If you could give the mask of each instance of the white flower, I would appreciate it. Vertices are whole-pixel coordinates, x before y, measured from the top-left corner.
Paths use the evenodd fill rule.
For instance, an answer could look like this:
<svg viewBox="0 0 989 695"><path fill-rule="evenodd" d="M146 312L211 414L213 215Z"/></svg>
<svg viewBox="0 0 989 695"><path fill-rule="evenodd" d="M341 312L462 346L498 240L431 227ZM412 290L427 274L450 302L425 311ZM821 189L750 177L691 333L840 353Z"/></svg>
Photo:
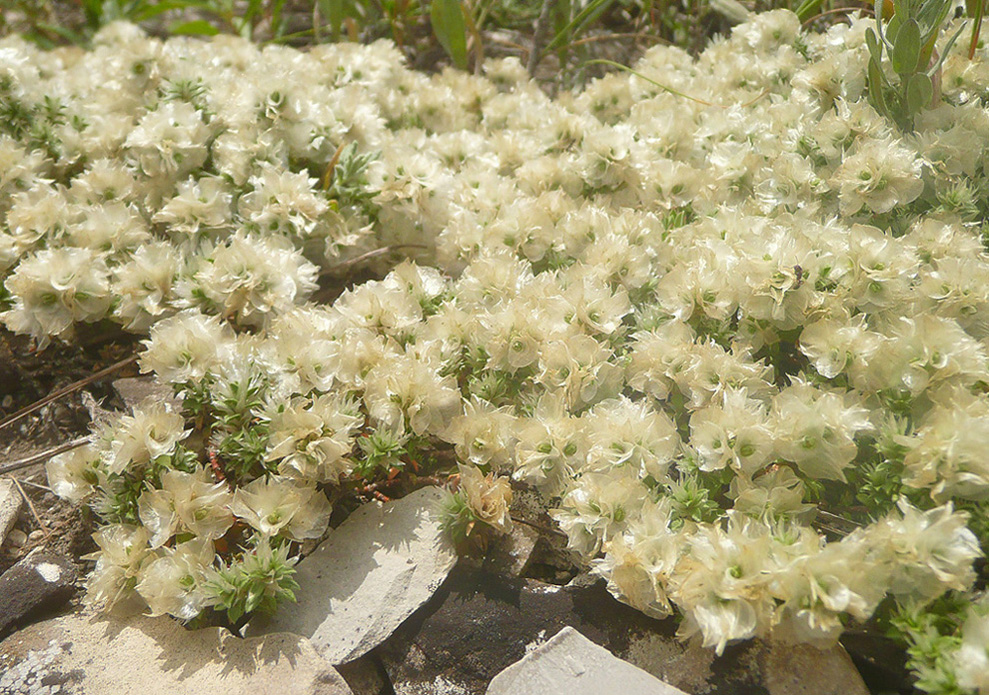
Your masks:
<svg viewBox="0 0 989 695"><path fill-rule="evenodd" d="M163 545L181 529L191 532L198 537L212 540L222 537L234 522L230 508L233 498L225 483L216 483L205 469L199 468L191 474L176 470L169 470L161 475L161 488L151 488L145 491L138 500L139 518L150 533L149 544L156 549Z"/></svg>
<svg viewBox="0 0 989 695"><path fill-rule="evenodd" d="M212 251L200 264L193 277L178 283L175 291L182 296L182 303L187 306L217 310L226 318L246 326L264 326L270 319L272 314L283 312L304 301L315 288L318 269L303 257L302 253L281 236L259 237L238 232Z"/></svg>
<svg viewBox="0 0 989 695"><path fill-rule="evenodd" d="M248 180L253 189L238 201L238 211L243 218L250 221L259 230L265 233L292 233L301 236L308 236L314 234L321 218L330 208L325 196L314 191L318 181L304 174L281 170L269 164L263 164L260 173Z"/></svg>
<svg viewBox="0 0 989 695"><path fill-rule="evenodd" d="M197 616L210 602L210 597L204 587L206 573L215 558L214 545L207 539L197 538L177 545L173 548L162 548L163 554L143 568L141 579L136 586L137 593L147 602L152 616L168 614L182 620L189 620Z"/></svg>
<svg viewBox="0 0 989 695"><path fill-rule="evenodd" d="M107 267L103 258L94 250L81 248L58 248L41 251L23 261L5 283L15 300L14 308L0 315L7 327L16 332L29 334L36 339L41 347L47 345L50 336L69 337L75 321L96 321L104 317L111 304Z"/></svg>
<svg viewBox="0 0 989 695"><path fill-rule="evenodd" d="M639 516L631 520L625 533L610 540L604 547L605 557L592 561L592 572L607 579L609 591L619 600L638 609L655 618L663 618L671 614L672 610L668 596L669 583L683 550L683 538L670 530L671 512L671 501L667 498L657 503L646 501Z"/></svg>
<svg viewBox="0 0 989 695"><path fill-rule="evenodd" d="M306 486L285 478L273 477L266 479L261 477L236 490L230 507L233 513L266 536L283 535L291 540L300 541L311 538L319 538L327 528L332 507L324 494L313 486Z"/></svg>
<svg viewBox="0 0 989 695"><path fill-rule="evenodd" d="M388 428L408 428L418 435L428 432L439 434L445 430L448 424L460 411L460 396L451 377L440 377L434 368L420 360L402 355L385 359L370 370L365 379L365 402L372 419Z"/></svg>
<svg viewBox="0 0 989 695"><path fill-rule="evenodd" d="M146 349L140 358L141 372L154 372L162 382L181 383L201 379L206 373L216 370L225 358L233 343L234 336L230 328L215 317L206 316L195 310L187 310L157 323L151 328L150 339L142 342Z"/></svg>
<svg viewBox="0 0 989 695"><path fill-rule="evenodd" d="M680 444L675 425L665 413L655 410L645 401L634 402L623 397L597 403L584 419L590 443L584 470L623 475L622 470L642 478L650 477L658 483L667 480L667 472Z"/></svg>
<svg viewBox="0 0 989 695"><path fill-rule="evenodd" d="M593 558L601 548L602 544L624 531L629 519L636 517L648 494L648 489L635 477L627 475L611 475L601 472L588 472L581 475L562 498L559 508L550 511L550 515L568 536L568 547L587 559Z"/></svg>
<svg viewBox="0 0 989 695"><path fill-rule="evenodd" d="M989 399L975 395L964 389L953 389L942 402L938 402L928 412L911 438L902 438L901 443L909 448L904 460L904 482L913 487L930 489L934 500L943 501L955 496L967 499L982 500L989 498L989 461L986 456L985 447L989 437Z"/></svg>
<svg viewBox="0 0 989 695"><path fill-rule="evenodd" d="M853 154L845 158L830 181L830 185L839 192L840 208L842 215L850 216L860 212L863 207L874 213L886 213L898 205L904 205L913 201L924 191L924 185L921 179L921 161L899 141L868 139L858 145Z"/></svg>
<svg viewBox="0 0 989 695"><path fill-rule="evenodd" d="M83 558L89 560L96 560L96 564L86 583L87 588L86 601L90 604L100 604L107 609L132 597L135 585L149 559L148 534L144 527L118 524L111 524L101 528L92 536L100 550Z"/></svg>
<svg viewBox="0 0 989 695"><path fill-rule="evenodd" d="M701 526L689 537L687 550L677 567L672 595L678 606L684 611L686 620L679 630L681 635L688 636L697 632L702 633L704 646L713 647L720 656L729 641L751 637L765 632L771 624L776 605L768 586L770 557L772 541L766 527L752 520L732 515L727 532L716 526Z"/></svg>
<svg viewBox="0 0 989 695"><path fill-rule="evenodd" d="M219 177L207 176L197 179L189 179L178 184L176 195L164 203L152 218L154 222L168 225L169 236L180 239L180 235L193 235L202 231L221 228L230 222L232 195L226 183Z"/></svg>
<svg viewBox="0 0 989 695"><path fill-rule="evenodd" d="M527 482L536 486L547 496L559 495L581 467L586 455L586 432L579 419L569 416L560 397L549 393L541 399L532 418L519 431L516 452L516 466L513 479Z"/></svg>
<svg viewBox="0 0 989 695"><path fill-rule="evenodd" d="M746 390L730 390L724 394L723 402L710 405L694 412L690 419L691 443L696 447L702 470L718 470L729 466L744 478L750 477L762 468L774 454L773 433L765 406L762 402L749 398Z"/></svg>
<svg viewBox="0 0 989 695"><path fill-rule="evenodd" d="M167 455L173 452L177 444L190 434L191 430L184 430L185 419L179 414L168 411L166 404L159 401L146 400L134 409L134 415L124 415L110 427L105 436L109 441L109 450L105 456L107 470L112 473L120 473L128 468L142 466L161 456Z"/></svg>
<svg viewBox="0 0 989 695"><path fill-rule="evenodd" d="M512 491L508 478L495 476L492 472L486 475L474 466L458 464L460 476L460 489L464 494L468 505L476 518L502 532L511 531L512 521L508 510L512 499Z"/></svg>
<svg viewBox="0 0 989 695"><path fill-rule="evenodd" d="M95 491L95 487L98 481L97 468L101 462L98 452L89 444L55 456L48 460L45 467L49 485L57 496L75 503L79 503L87 498Z"/></svg>
<svg viewBox="0 0 989 695"><path fill-rule="evenodd" d="M206 142L209 130L202 120L200 113L188 103L179 101L170 101L162 104L155 110L147 113L127 136L124 146L144 173L149 176L175 177L199 168L206 159L208 153Z"/></svg>
<svg viewBox="0 0 989 695"><path fill-rule="evenodd" d="M283 475L320 482L336 483L342 475L348 474L353 466L349 456L354 445L356 431L364 422L353 402L330 395L322 395L309 400L298 399L287 405L279 408L272 414L269 425L269 442L266 460L279 461L278 470Z"/></svg>
<svg viewBox="0 0 989 695"><path fill-rule="evenodd" d="M989 619L989 600L984 596L969 607L961 633L962 641L954 655L953 662L960 687L973 689L981 695L989 692Z"/></svg>
<svg viewBox="0 0 989 695"><path fill-rule="evenodd" d="M848 397L832 392L819 390L808 383L796 382L779 393L773 404L773 425L776 435L776 447L780 456L796 464L801 471L815 478L845 480L844 469L855 459L858 449L854 439L858 433L872 429L867 410Z"/></svg>
<svg viewBox="0 0 989 695"><path fill-rule="evenodd" d="M153 243L139 247L129 262L114 269L111 287L114 294L120 300L113 312L129 331L146 331L162 316L171 313L172 285L179 268L178 255L170 244L163 242Z"/></svg>
<svg viewBox="0 0 989 695"><path fill-rule="evenodd" d="M951 503L922 512L901 499L897 505L903 517L892 513L865 532L892 569L891 593L904 599L916 599L923 603L938 597L949 589L962 590L968 589L975 578L973 562L982 555L978 540L973 532L967 528L968 513L955 512Z"/></svg>
<svg viewBox="0 0 989 695"><path fill-rule="evenodd" d="M496 408L483 399L473 396L470 400L464 402L464 414L456 416L444 435L447 440L455 445L458 458L477 466L490 466L497 470L504 467L510 459L515 439L514 431L517 421L509 408Z"/></svg>

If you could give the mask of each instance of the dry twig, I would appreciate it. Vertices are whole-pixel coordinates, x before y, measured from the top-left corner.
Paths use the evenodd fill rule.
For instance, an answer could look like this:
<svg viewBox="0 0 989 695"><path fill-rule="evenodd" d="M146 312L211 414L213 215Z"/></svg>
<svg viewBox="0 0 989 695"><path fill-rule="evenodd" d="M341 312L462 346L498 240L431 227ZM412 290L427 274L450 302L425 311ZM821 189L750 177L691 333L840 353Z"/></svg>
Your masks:
<svg viewBox="0 0 989 695"><path fill-rule="evenodd" d="M46 450L28 457L9 463L0 466L0 474L4 474L30 466L44 461L58 454L66 452L82 446L90 442L90 438L88 437L82 437Z"/></svg>
<svg viewBox="0 0 989 695"><path fill-rule="evenodd" d="M120 370L138 360L137 356L133 355L93 374L55 391L32 404L3 419L0 423L0 429L6 427L39 410L46 405L83 388L88 385Z"/></svg>
<svg viewBox="0 0 989 695"><path fill-rule="evenodd" d="M20 481L15 478L11 478L18 489L22 497L27 504L35 519L46 538L50 537L51 532L38 513L32 501L26 493L23 488Z"/></svg>

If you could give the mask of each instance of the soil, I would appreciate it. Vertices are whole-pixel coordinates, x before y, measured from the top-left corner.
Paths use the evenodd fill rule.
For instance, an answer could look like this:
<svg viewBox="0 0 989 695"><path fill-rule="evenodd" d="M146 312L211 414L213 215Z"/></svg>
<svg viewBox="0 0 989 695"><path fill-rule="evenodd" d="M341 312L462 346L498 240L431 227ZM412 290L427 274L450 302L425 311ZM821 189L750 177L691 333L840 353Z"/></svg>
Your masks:
<svg viewBox="0 0 989 695"><path fill-rule="evenodd" d="M57 390L69 386L135 353L138 338L113 328L99 327L81 331L77 341L70 344L54 342L43 351L32 350L28 339L0 328L0 421ZM3 474L18 481L26 500L14 529L0 550L0 574L29 552L39 547L64 555L83 569L81 556L96 549L92 540L93 522L88 509L60 500L48 489L43 459L37 463ZM108 408L123 406L110 385L115 378L138 375L134 364L61 398L8 426L0 428L0 468L37 455L89 433L90 414L84 404L85 393Z"/></svg>

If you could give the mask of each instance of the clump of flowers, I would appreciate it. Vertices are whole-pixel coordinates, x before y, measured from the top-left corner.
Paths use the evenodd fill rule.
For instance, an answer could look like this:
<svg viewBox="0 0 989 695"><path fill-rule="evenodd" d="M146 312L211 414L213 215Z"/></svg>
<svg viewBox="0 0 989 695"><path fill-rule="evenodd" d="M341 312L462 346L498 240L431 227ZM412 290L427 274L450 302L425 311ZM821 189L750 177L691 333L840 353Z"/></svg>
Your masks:
<svg viewBox="0 0 989 695"><path fill-rule="evenodd" d="M989 405L989 240L984 228L989 206L989 74L982 49L971 62L957 49L943 50L941 101L917 111L908 133L876 111L866 95L869 19L855 18L820 35L802 32L795 14L779 11L756 15L693 59L675 47L655 47L627 74L609 76L555 100L544 95L515 60L488 61L481 75L412 73L390 45L316 47L307 53L240 42L157 41L121 24L105 29L89 54L44 53L14 38L0 42L0 100L35 114L56 98L63 117L43 146L18 124L0 124L0 265L5 276L5 325L44 342L69 337L75 324L110 319L147 334L140 365L182 396L181 413L150 403L96 431L91 445L49 463L51 487L66 498L89 501L102 520L90 599L190 619L213 608L236 623L293 595L292 567L305 544L321 538L340 499L378 499L460 475L445 514L451 531L508 530L510 492L521 484L539 490L579 561L605 579L616 597L652 616L682 615L682 632L717 650L756 635L831 644L849 622L876 617L899 629L929 692L987 691L974 666L984 632L981 608L968 611L988 536L989 471L980 452ZM416 259L388 268L380 256L367 256L381 278L351 287L329 305L309 301L336 263L399 243L418 247ZM97 212L118 223L99 229L88 223Z"/></svg>

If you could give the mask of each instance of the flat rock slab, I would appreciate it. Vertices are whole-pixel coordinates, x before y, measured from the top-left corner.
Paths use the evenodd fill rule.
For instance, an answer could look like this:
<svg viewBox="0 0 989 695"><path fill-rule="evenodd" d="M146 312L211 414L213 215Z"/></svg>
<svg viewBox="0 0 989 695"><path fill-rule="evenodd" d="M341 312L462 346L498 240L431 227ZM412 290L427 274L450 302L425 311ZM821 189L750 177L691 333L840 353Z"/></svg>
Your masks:
<svg viewBox="0 0 989 695"><path fill-rule="evenodd" d="M396 628L431 597L456 563L456 552L440 528L435 509L444 492L429 486L393 502L366 504L356 511L311 554L298 564L295 578L301 588L297 593L298 603L281 605L273 617L258 617L248 625L247 634L263 634L274 631L292 632L310 638L317 649L330 663L337 665L359 658L388 638Z"/></svg>
<svg viewBox="0 0 989 695"><path fill-rule="evenodd" d="M809 644L798 644L770 641L763 643L759 661L764 680L771 695L867 695L869 692L850 657L843 648L819 649Z"/></svg>
<svg viewBox="0 0 989 695"><path fill-rule="evenodd" d="M2 545L17 519L22 505L22 497L13 480L9 479L0 479L0 545Z"/></svg>
<svg viewBox="0 0 989 695"><path fill-rule="evenodd" d="M687 695L681 691L659 680L642 670L615 657L609 652L585 637L571 627L566 627L548 641L497 675L487 688L487 695L600 695L604 693L626 693L638 695Z"/></svg>
<svg viewBox="0 0 989 695"><path fill-rule="evenodd" d="M127 377L115 380L112 385L114 389L124 402L127 410L132 410L147 399L151 399L163 402L172 410L181 410L181 400L176 397L172 388L169 384L161 384L154 377L148 376L141 377Z"/></svg>
<svg viewBox="0 0 989 695"><path fill-rule="evenodd" d="M352 695L345 682L303 637L277 633L255 639L240 639L220 627L189 631L169 618L138 617L130 620L109 620L83 612L32 625L0 643L0 694L9 695L104 695L111 693L198 695L217 692L226 695L283 695L287 693L313 695Z"/></svg>
<svg viewBox="0 0 989 695"><path fill-rule="evenodd" d="M76 570L68 559L51 553L34 552L17 563L0 576L0 639L16 626L43 612L52 611L61 607L75 592Z"/></svg>
<svg viewBox="0 0 989 695"><path fill-rule="evenodd" d="M814 665L786 663L786 647L780 647L779 656L770 656L769 650L777 647L754 641L728 645L722 657L694 642L685 644L676 637L677 621L653 619L611 597L602 582L561 587L532 580L515 580L492 576L461 567L456 570L434 597L396 631L392 638L375 651L387 670L396 695L420 695L424 693L450 695L482 695L494 677L569 625L613 655L692 695L793 695L783 687L791 677L798 677L810 692L868 695L868 691L841 648L817 652L809 659L838 665L840 669L819 671Z"/></svg>

